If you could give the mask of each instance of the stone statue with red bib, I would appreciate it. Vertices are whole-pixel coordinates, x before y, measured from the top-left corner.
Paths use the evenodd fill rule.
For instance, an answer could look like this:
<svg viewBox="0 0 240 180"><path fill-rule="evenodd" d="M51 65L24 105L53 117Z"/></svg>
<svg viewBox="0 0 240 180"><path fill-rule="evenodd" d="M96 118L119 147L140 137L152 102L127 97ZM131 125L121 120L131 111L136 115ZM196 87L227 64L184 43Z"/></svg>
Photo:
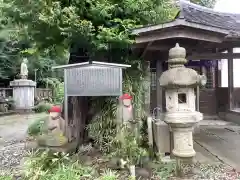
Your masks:
<svg viewBox="0 0 240 180"><path fill-rule="evenodd" d="M123 94L123 95L119 97L119 103L117 117L117 123L120 124L127 124L134 121L133 113L132 98L133 97L128 94Z"/></svg>

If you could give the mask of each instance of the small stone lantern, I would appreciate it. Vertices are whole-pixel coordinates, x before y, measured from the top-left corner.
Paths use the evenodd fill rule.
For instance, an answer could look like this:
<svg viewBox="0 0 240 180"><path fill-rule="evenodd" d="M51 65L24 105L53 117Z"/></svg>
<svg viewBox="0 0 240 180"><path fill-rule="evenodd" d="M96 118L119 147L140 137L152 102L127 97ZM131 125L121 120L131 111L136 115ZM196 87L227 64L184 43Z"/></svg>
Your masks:
<svg viewBox="0 0 240 180"><path fill-rule="evenodd" d="M186 56L186 50L178 45L177 43L176 46L169 51L169 70L165 71L161 76L159 80L160 82L160 86L165 89L166 107L166 112L163 119L169 126L173 134L173 142L174 146L172 152L172 154L176 157L177 163L177 176L184 176L189 172L185 172L186 169L192 169L187 165L191 165L192 159L196 153L193 148L193 135L192 135L194 127L199 121L203 119L202 113L196 111L195 103L196 99L194 88L195 88L203 83L206 83L206 78L198 74L195 70L185 67L184 64L187 63Z"/></svg>

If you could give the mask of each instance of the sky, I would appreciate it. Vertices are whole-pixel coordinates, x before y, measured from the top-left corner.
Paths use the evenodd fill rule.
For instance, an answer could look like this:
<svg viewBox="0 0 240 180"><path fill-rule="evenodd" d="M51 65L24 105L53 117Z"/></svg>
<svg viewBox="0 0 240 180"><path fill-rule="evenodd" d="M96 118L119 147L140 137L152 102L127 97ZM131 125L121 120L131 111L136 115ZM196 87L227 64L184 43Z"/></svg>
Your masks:
<svg viewBox="0 0 240 180"><path fill-rule="evenodd" d="M240 0L217 0L216 4L214 9L222 12L235 13L240 13Z"/></svg>

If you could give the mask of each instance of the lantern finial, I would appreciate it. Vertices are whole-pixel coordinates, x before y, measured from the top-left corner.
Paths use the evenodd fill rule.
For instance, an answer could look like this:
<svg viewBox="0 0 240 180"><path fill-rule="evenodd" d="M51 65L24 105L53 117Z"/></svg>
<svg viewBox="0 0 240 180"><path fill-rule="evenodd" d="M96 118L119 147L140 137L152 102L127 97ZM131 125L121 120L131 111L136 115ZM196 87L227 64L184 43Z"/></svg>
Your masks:
<svg viewBox="0 0 240 180"><path fill-rule="evenodd" d="M168 62L170 66L170 68L182 66L186 63L187 63L186 56L186 49L182 47L180 47L179 43L176 43L175 47L171 48L169 51L169 58Z"/></svg>

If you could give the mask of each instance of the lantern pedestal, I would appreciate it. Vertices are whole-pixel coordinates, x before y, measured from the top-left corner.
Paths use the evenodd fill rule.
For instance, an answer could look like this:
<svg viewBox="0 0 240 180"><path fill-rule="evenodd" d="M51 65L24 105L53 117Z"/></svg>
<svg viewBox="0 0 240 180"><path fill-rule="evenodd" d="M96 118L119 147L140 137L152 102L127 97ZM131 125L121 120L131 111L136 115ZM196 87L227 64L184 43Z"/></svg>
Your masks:
<svg viewBox="0 0 240 180"><path fill-rule="evenodd" d="M166 113L165 119L164 119L166 123L168 123L172 131L173 135L173 148L172 153L176 158L176 175L180 177L189 176L187 175L192 174L193 164L193 158L196 154L196 153L193 147L193 131L194 127L199 121L203 119L203 117L201 113L197 112L178 112L174 113Z"/></svg>
<svg viewBox="0 0 240 180"><path fill-rule="evenodd" d="M19 79L10 82L10 86L13 88L13 98L17 112L31 112L33 107L34 107L34 95L36 84L34 81L25 79Z"/></svg>

